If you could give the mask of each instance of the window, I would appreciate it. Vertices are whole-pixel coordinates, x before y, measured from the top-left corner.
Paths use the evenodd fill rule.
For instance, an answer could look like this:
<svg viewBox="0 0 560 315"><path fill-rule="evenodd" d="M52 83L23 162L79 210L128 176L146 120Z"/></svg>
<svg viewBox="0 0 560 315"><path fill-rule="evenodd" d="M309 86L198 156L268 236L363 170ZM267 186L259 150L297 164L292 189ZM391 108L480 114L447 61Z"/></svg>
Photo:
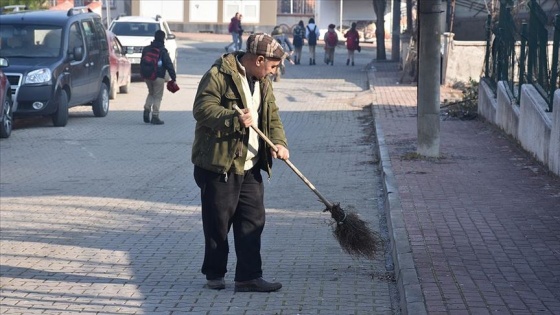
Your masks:
<svg viewBox="0 0 560 315"><path fill-rule="evenodd" d="M242 22L245 23L260 23L260 0L242 0L244 1L236 0L223 0L223 9L224 11L223 22L228 24L237 11L238 12L243 15Z"/></svg>
<svg viewBox="0 0 560 315"><path fill-rule="evenodd" d="M278 14L307 15L311 16L315 15L315 0L278 0Z"/></svg>

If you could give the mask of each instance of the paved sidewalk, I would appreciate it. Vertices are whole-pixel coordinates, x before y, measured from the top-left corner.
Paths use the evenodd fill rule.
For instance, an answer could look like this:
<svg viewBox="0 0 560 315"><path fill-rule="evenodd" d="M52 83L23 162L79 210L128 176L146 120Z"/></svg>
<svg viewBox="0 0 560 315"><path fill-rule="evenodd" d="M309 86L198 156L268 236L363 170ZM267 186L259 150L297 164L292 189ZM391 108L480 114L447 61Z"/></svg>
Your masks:
<svg viewBox="0 0 560 315"><path fill-rule="evenodd" d="M416 86L397 85L399 74L396 63L374 62L369 77L372 88L376 128L386 188L391 234L396 243L394 247L398 285L403 313L415 314L560 314L560 179L549 173L514 141L494 126L480 119L471 121L441 120L441 159L415 158L417 133L416 98Z"/></svg>
<svg viewBox="0 0 560 315"><path fill-rule="evenodd" d="M398 305L393 298L397 296L393 273L387 269L384 253L374 260L355 259L343 252L333 236L328 213L322 213L324 205L284 163L275 160L272 177L265 183L267 219L263 240L263 269L265 278L282 282L284 288L274 293L235 293L233 289L235 258L232 237L225 291L203 289L205 279L200 270L204 248L200 212L200 195L193 178L190 157L195 122L191 112L194 95L201 76L224 50L228 37L217 38L207 34L205 39L179 39L179 93L165 92L161 109L164 126L153 126L142 122L143 105L147 92L144 82L133 81L128 94L119 94L110 104L110 114L103 118L95 118L88 107L71 108L68 126L55 129L49 119L37 119L18 124L11 137L0 142L0 314L82 314L297 315L399 315ZM377 231L381 225L383 212L378 205L383 196L381 182L374 156L373 119L369 104L371 100L365 67L374 53L370 46L357 56L355 67L345 65L345 49L339 49L333 66L288 65L285 76L274 87L288 139L292 161L327 198L359 213Z"/></svg>
<svg viewBox="0 0 560 315"><path fill-rule="evenodd" d="M414 314L560 314L560 180L550 175L511 139L484 121L444 120L441 125L441 159L415 159L416 127L416 88L397 84L398 72L395 63L371 63L373 70L366 66L373 56L373 46L365 43L356 67L346 67L344 49L338 49L334 66L288 66L287 73L274 87L290 144L291 160L328 198L360 213L374 229L383 228L382 193L378 178L374 144L376 135L387 194L386 202L401 309L395 305L395 290L390 261L382 255L374 261L357 260L343 253L331 234L327 214L321 213L323 205L283 163L275 163L272 179L266 183L267 224L263 242L265 277L278 279L285 285L281 291L268 294L242 294L232 292L232 275L228 273L226 291L203 290L204 278L199 272L203 248L198 189L193 181L190 154L194 124L191 111L194 93L201 75L229 41L229 35L179 34L182 72L178 80L182 92L164 95L164 126L145 125L141 120L145 87L143 82L133 82L129 95L118 95L107 118L95 119L89 108L73 108L66 128L53 128L47 119L17 129L8 140L0 142L0 314L327 314ZM229 270L234 269L235 259L232 252Z"/></svg>

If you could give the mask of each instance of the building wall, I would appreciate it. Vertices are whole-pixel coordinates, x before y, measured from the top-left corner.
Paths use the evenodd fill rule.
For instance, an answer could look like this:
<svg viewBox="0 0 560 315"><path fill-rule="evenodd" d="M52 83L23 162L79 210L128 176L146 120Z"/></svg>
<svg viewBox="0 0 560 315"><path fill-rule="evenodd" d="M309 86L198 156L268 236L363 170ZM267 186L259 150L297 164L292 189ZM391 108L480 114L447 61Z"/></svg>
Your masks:
<svg viewBox="0 0 560 315"><path fill-rule="evenodd" d="M296 15L292 16L286 15L277 16L277 0L168 0L164 1L158 0L127 0L118 2L128 2L131 12L116 12L115 17L119 14L142 15L154 15L159 14L167 20L173 30L183 32L202 32L227 33L227 27L231 18L235 12L241 12L244 16L242 24L246 32L271 32L275 25L285 25L290 29L302 19L306 25L310 17L314 17L322 35L326 32L329 24L340 25L342 20L343 30L347 29L352 22L357 22L363 32L372 33L376 17L371 0L317 0L316 5L315 16L305 15ZM387 36L390 36L392 28L392 1L388 1L385 19L385 29ZM255 10L254 18L247 12ZM343 5L341 17L340 7L341 1Z"/></svg>
<svg viewBox="0 0 560 315"><path fill-rule="evenodd" d="M276 15L277 9L277 2L266 0L178 0L168 0L164 1L156 0L140 0L131 2L131 15L154 15L159 14L166 19L174 31L185 32L199 32L228 33L227 29L231 18L236 12L240 12L243 16L242 25L246 32L270 32L277 23Z"/></svg>

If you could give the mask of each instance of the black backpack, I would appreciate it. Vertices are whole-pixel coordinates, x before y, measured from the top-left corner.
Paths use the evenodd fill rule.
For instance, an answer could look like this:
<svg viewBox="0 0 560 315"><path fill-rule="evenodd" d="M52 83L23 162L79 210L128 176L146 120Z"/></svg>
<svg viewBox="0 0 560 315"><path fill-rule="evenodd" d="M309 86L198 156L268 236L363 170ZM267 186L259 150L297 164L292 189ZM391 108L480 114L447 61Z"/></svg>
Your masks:
<svg viewBox="0 0 560 315"><path fill-rule="evenodd" d="M309 35L307 39L309 45L314 46L317 44L317 40L316 29L317 26L315 25L313 30L310 29L308 24L307 28L309 31Z"/></svg>
<svg viewBox="0 0 560 315"><path fill-rule="evenodd" d="M153 47L150 45L143 49L142 55L140 63L140 73L142 78L149 80L155 80L157 77L158 64L161 57L161 51L159 48Z"/></svg>
<svg viewBox="0 0 560 315"><path fill-rule="evenodd" d="M295 27L293 31L293 42L294 46L299 47L303 46L303 39L305 36L305 30L301 27L299 25Z"/></svg>

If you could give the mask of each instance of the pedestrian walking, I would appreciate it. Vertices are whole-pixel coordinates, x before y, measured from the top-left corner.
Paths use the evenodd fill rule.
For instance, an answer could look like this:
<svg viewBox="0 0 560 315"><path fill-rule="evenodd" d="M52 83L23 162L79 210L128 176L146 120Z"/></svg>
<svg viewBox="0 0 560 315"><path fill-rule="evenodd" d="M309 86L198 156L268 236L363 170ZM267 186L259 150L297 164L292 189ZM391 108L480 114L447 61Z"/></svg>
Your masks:
<svg viewBox="0 0 560 315"><path fill-rule="evenodd" d="M192 150L192 161L194 165L194 178L201 191L202 220L205 242L205 253L201 271L207 278L206 288L218 290L225 288L225 277L229 251L228 233L232 225L237 263L235 271L235 292L269 292L278 290L283 286L278 282L270 282L263 279L261 252L261 236L265 223L264 190L261 169L270 176L272 158L289 159L289 153L283 125L280 118L269 76L274 73L286 55L280 44L268 34L259 33L248 36L245 52L238 51L221 56L203 76L197 90L193 107L193 115L196 121L195 133ZM259 140L259 135L251 126L257 127L277 146L277 152ZM233 105L242 109L243 114L238 114Z"/></svg>
<svg viewBox="0 0 560 315"><path fill-rule="evenodd" d="M310 65L315 65L315 54L317 42L317 40L320 36L320 32L315 22L314 18L310 18L307 26L306 27L306 38L308 42L310 57Z"/></svg>
<svg viewBox="0 0 560 315"><path fill-rule="evenodd" d="M230 23L228 26L228 31L232 36L232 41L229 45L225 46L225 52L229 52L230 47L234 46L233 47L235 51L240 49L239 44L239 34L241 29L239 15L240 17L240 12L236 12L234 17L231 18Z"/></svg>
<svg viewBox="0 0 560 315"><path fill-rule="evenodd" d="M243 36L244 30L241 23L243 15L241 14L239 14L239 29L238 31L239 35L238 39L237 50L241 50L243 46Z"/></svg>
<svg viewBox="0 0 560 315"><path fill-rule="evenodd" d="M293 30L293 37L294 55L293 59L295 64L298 65L300 64L305 37L305 30L304 21L300 20Z"/></svg>
<svg viewBox="0 0 560 315"><path fill-rule="evenodd" d="M350 29L343 35L346 39L346 43L347 51L348 52L346 64L347 66L351 63L352 66L354 66L354 54L356 50L361 51L359 44L360 37L358 32L356 29L356 24L354 21L351 25L351 29Z"/></svg>
<svg viewBox="0 0 560 315"><path fill-rule="evenodd" d="M176 74L173 63L165 46L166 33L161 30L157 30L154 35L154 39L149 46L144 47L142 51L141 64L141 69L147 66L151 67L155 73L149 78L143 73L148 90L148 95L145 102L144 107L143 119L145 123L150 123L156 125L161 125L165 123L160 118L160 108L164 90L166 73L172 81L176 81ZM155 65L152 66L146 63L146 59Z"/></svg>
<svg viewBox="0 0 560 315"><path fill-rule="evenodd" d="M325 56L324 61L328 66L329 62L331 66L333 65L334 61L334 55L336 47L338 43L338 36L335 30L335 25L333 24L329 24L328 29L324 36L324 42Z"/></svg>
<svg viewBox="0 0 560 315"><path fill-rule="evenodd" d="M280 77L285 74L285 61L287 60L294 65L294 61L290 58L293 52L293 46L290 40L287 35L283 31L282 26L276 26L271 33L272 37L278 41L284 50L284 51L288 53L287 57L282 60L277 70L275 75L273 75L273 81L280 81Z"/></svg>

